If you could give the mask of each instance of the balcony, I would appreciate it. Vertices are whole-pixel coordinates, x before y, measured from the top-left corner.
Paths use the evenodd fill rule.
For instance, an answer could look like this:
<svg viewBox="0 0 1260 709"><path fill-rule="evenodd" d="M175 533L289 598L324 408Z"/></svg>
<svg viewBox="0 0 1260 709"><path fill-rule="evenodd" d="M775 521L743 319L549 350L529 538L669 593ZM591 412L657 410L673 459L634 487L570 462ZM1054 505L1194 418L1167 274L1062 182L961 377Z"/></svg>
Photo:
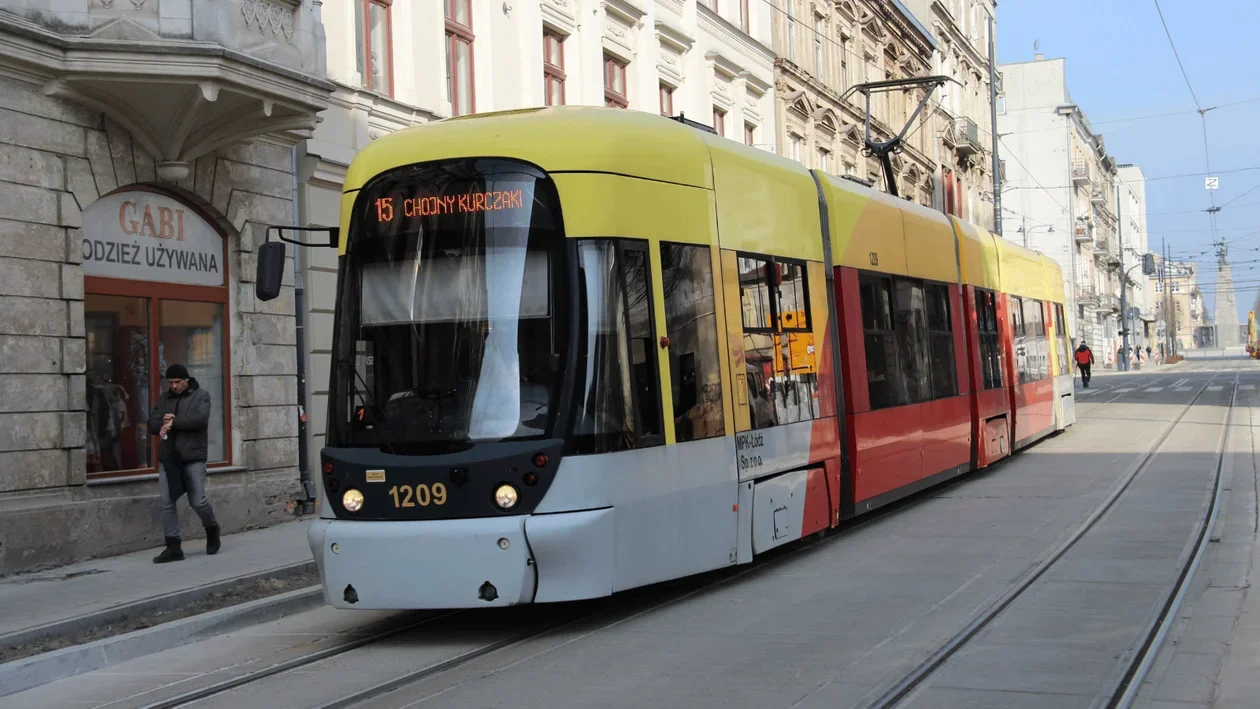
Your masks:
<svg viewBox="0 0 1260 709"><path fill-rule="evenodd" d="M956 120L955 129L958 137L956 149L961 156L966 156L981 152L982 146L979 136L979 129L976 122L966 117L961 117Z"/></svg>
<svg viewBox="0 0 1260 709"><path fill-rule="evenodd" d="M1078 244L1092 244L1093 238L1090 227L1088 225L1080 224L1075 225L1074 235L1075 239Z"/></svg>
<svg viewBox="0 0 1260 709"><path fill-rule="evenodd" d="M24 15L0 11L0 54L17 58L43 81L43 92L100 111L128 129L136 143L156 159L158 178L171 182L187 178L194 160L219 148L268 134L309 132L314 129L335 85L324 78L324 37L319 5L293 0L184 0L180 2L61 2L57 0L27 0Z"/></svg>
<svg viewBox="0 0 1260 709"><path fill-rule="evenodd" d="M1092 204L1100 206L1106 206L1108 198L1108 190L1104 185L1098 184L1094 184L1090 194L1090 200Z"/></svg>
<svg viewBox="0 0 1260 709"><path fill-rule="evenodd" d="M1105 254L1110 252L1110 240L1106 234L1095 233L1093 240L1093 249L1096 253Z"/></svg>
<svg viewBox="0 0 1260 709"><path fill-rule="evenodd" d="M1091 183L1091 174L1090 165L1084 161L1075 161L1072 166L1072 180L1074 185L1081 186Z"/></svg>

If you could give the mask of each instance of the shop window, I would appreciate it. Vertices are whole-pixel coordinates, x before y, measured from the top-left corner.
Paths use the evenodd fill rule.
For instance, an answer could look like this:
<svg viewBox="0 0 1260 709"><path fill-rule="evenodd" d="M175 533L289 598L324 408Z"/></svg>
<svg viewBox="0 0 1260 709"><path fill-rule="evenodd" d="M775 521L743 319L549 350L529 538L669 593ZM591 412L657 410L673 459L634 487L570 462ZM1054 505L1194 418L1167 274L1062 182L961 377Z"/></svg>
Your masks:
<svg viewBox="0 0 1260 709"><path fill-rule="evenodd" d="M564 59L564 39L554 32L549 30L544 30L544 57L543 68L545 87L545 100L547 106L563 105L565 101L565 83L566 77Z"/></svg>
<svg viewBox="0 0 1260 709"><path fill-rule="evenodd" d="M746 384L749 391L750 417L754 429L815 419L819 416L817 377L817 358L810 318L807 273L804 263L792 260L741 254L737 259L744 339Z"/></svg>
<svg viewBox="0 0 1260 709"><path fill-rule="evenodd" d="M222 234L195 209L160 191L124 189L99 198L83 214L84 317L86 338L87 472L89 478L108 478L157 473L157 438L147 430L147 418L158 398L168 387L162 375L169 364L182 363L211 398L212 409L208 427L208 466L229 464L231 456L231 395L229 378L230 346L226 331L228 299L225 244Z"/></svg>
<svg viewBox="0 0 1260 709"><path fill-rule="evenodd" d="M604 73L605 101L607 107L628 108L628 92L626 84L626 63L609 55L604 56Z"/></svg>
<svg viewBox="0 0 1260 709"><path fill-rule="evenodd" d="M451 103L453 115L458 116L467 115L475 112L475 98L473 60L474 55L473 48L475 37L473 32L471 0L444 0L445 8L445 30L447 61L447 79L448 99Z"/></svg>
<svg viewBox="0 0 1260 709"><path fill-rule="evenodd" d="M664 443L656 352L658 348L653 334L651 293L646 244L629 240L583 240L579 245L579 264L584 291L582 308L587 330L581 344L587 369L577 408L572 446L576 454L611 452L659 445Z"/></svg>
<svg viewBox="0 0 1260 709"><path fill-rule="evenodd" d="M672 244L661 245L662 273L671 378L675 435L678 442L717 437L725 434L715 302L711 255L709 247Z"/></svg>
<svg viewBox="0 0 1260 709"><path fill-rule="evenodd" d="M975 294L977 325L982 374L982 385L985 390L1000 388L1003 384L1001 361L1000 336L999 338L995 294L989 291L977 290Z"/></svg>
<svg viewBox="0 0 1260 709"><path fill-rule="evenodd" d="M356 40L356 66L364 88L392 96L392 43L391 0L356 0L355 5Z"/></svg>

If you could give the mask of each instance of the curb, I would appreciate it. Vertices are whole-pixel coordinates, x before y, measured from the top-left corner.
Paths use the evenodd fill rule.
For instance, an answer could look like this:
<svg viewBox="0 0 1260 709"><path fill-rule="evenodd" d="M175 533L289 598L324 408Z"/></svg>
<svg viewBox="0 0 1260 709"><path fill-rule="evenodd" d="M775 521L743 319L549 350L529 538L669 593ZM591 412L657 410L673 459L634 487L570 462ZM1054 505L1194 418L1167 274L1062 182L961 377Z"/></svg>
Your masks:
<svg viewBox="0 0 1260 709"><path fill-rule="evenodd" d="M213 635L229 632L238 628L270 621L317 606L323 602L322 586L315 585L182 619L81 645L64 648L0 665L0 698L53 682L180 646Z"/></svg>
<svg viewBox="0 0 1260 709"><path fill-rule="evenodd" d="M307 572L317 572L318 567L312 558L307 561L239 576L144 599L46 624L16 631L0 636L0 651L18 647L52 637L73 634L120 622L139 615L175 610L195 602L211 594L250 584L263 579L284 579Z"/></svg>

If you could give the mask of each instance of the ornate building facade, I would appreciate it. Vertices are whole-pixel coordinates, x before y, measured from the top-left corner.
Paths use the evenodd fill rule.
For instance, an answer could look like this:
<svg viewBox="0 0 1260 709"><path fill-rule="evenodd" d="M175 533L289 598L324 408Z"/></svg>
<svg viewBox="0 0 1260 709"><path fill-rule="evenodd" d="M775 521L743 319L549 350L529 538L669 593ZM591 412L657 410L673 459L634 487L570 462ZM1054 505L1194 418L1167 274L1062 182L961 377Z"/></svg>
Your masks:
<svg viewBox="0 0 1260 709"><path fill-rule="evenodd" d="M292 223L295 148L315 127L332 87L324 78L319 0L0 0L0 388L0 575L161 545L155 438L145 425L171 363L183 364L211 396L208 491L224 533L289 520L306 497L299 475L294 290L289 280L280 298L264 303L254 301L254 253L269 223ZM195 515L181 514L185 539L203 534Z"/></svg>
<svg viewBox="0 0 1260 709"><path fill-rule="evenodd" d="M866 103L861 93L845 94L854 84L927 75L934 62L935 40L912 14L897 0L840 0L832 2L808 2L804 0L775 0L774 26L778 139L776 151L826 173L850 176L885 190L885 180L878 159L863 155ZM892 158L900 195L927 206L935 204L936 178L935 141L931 113L924 110L908 130L903 149ZM921 87L871 95L871 137L884 142L901 131L923 95Z"/></svg>
<svg viewBox="0 0 1260 709"><path fill-rule="evenodd" d="M914 15L925 23L935 40L937 50L933 56L931 74L947 76L954 80L937 90L929 104L933 117L932 133L938 138L931 147L931 157L939 163L937 175L941 185L941 206L945 211L990 230L994 229L993 190L993 144L990 41L995 27L993 23L995 4L992 0L903 0Z"/></svg>

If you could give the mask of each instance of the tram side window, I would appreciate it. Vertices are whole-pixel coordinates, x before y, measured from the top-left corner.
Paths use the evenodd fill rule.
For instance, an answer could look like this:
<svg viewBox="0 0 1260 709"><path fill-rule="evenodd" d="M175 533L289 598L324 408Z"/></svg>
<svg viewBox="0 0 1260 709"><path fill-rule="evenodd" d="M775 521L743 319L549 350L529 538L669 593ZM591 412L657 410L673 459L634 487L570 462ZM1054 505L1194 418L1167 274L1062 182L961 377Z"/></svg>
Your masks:
<svg viewBox="0 0 1260 709"><path fill-rule="evenodd" d="M947 286L929 283L926 287L927 307L927 321L932 380L933 398L944 398L956 395L958 390L950 305L949 290Z"/></svg>
<svg viewBox="0 0 1260 709"><path fill-rule="evenodd" d="M1058 356L1060 365L1058 374L1062 375L1071 373L1071 359L1069 351L1067 334L1065 326L1064 311L1063 305L1055 303L1055 325L1059 355Z"/></svg>
<svg viewBox="0 0 1260 709"><path fill-rule="evenodd" d="M804 263L772 257L740 254L737 259L744 336L745 370L752 428L757 429L815 419L820 415L818 396L817 356L810 324L807 271Z"/></svg>
<svg viewBox="0 0 1260 709"><path fill-rule="evenodd" d="M644 243L628 240L583 240L579 245L579 265L583 286L582 315L587 330L579 345L583 348L585 365L574 425L572 445L575 453L601 453L646 447L663 443L659 387L659 376L651 317L652 311L646 247Z"/></svg>
<svg viewBox="0 0 1260 709"><path fill-rule="evenodd" d="M979 341L979 353L981 360L983 380L982 384L985 390L1002 387L1001 355L995 297L993 293L984 291L976 291L976 304L977 326Z"/></svg>
<svg viewBox="0 0 1260 709"><path fill-rule="evenodd" d="M932 399L931 371L929 367L926 314L923 285L898 278L895 283L895 323L901 367L909 402L920 402Z"/></svg>
<svg viewBox="0 0 1260 709"><path fill-rule="evenodd" d="M864 332L864 343L870 405L872 409L888 408L908 403L898 364L897 344L893 328L891 283L889 279L862 275L859 280L861 307Z"/></svg>
<svg viewBox="0 0 1260 709"><path fill-rule="evenodd" d="M1023 299L1022 303L1027 357L1027 381L1039 381L1049 376L1049 369L1048 344L1044 319L1043 301L1032 299Z"/></svg>
<svg viewBox="0 0 1260 709"><path fill-rule="evenodd" d="M711 254L709 247L665 243L661 245L662 274L666 319L666 333L670 340L668 351L672 384L675 439L680 442L723 436L725 432Z"/></svg>

